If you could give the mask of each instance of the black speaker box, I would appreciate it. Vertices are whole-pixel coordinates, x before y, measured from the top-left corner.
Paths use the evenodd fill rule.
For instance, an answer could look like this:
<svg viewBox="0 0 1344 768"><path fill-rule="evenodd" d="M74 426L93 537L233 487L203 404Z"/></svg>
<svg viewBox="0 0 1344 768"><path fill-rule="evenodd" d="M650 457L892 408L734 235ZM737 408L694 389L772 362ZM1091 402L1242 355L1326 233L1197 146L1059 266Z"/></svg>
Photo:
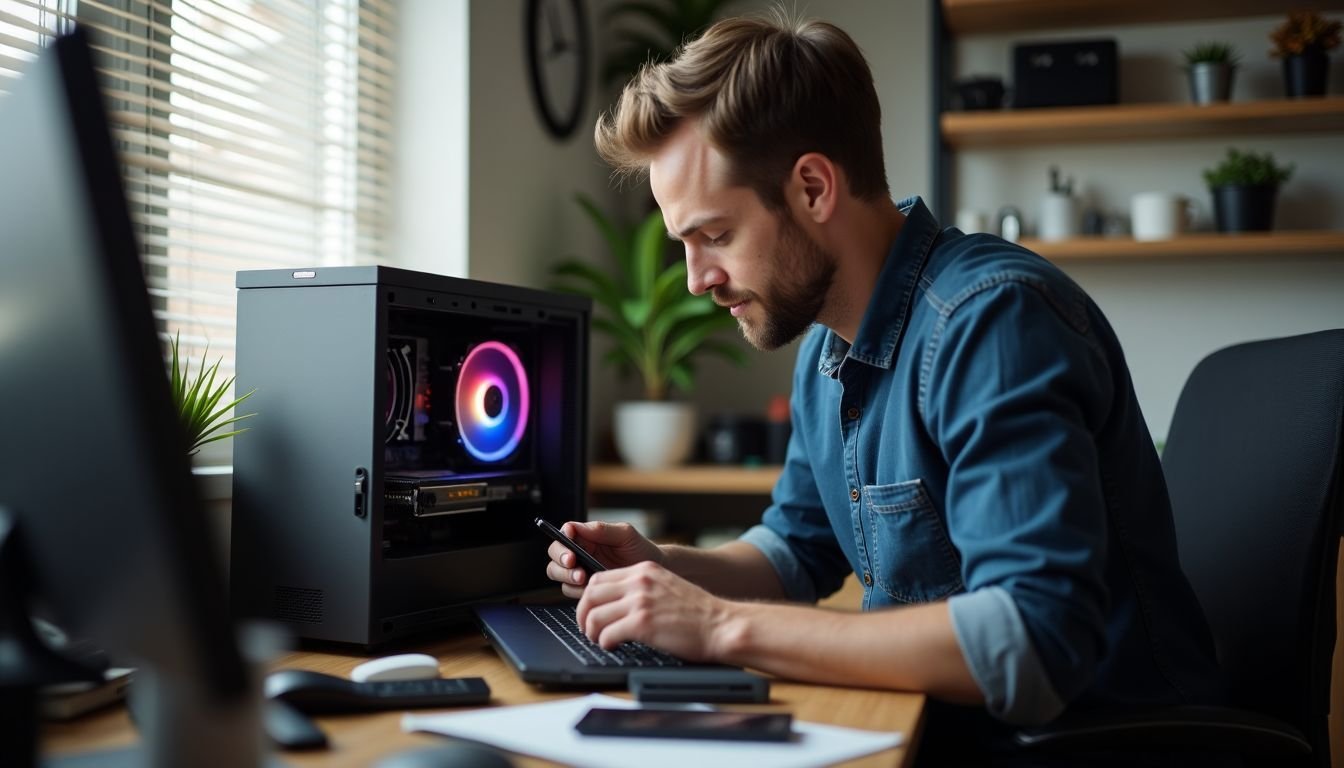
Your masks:
<svg viewBox="0 0 1344 768"><path fill-rule="evenodd" d="M1014 72L1014 108L1023 108L1097 105L1118 103L1118 46L1113 38L1071 42L1017 44L1013 50Z"/></svg>
<svg viewBox="0 0 1344 768"><path fill-rule="evenodd" d="M377 266L238 272L237 392L256 391L245 403L248 431L234 438L234 491L230 556L231 602L235 615L278 621L300 638L375 646L413 633L466 621L471 603L555 590L544 574L548 541L536 533L533 518L585 520L588 341L591 302L577 297Z"/></svg>

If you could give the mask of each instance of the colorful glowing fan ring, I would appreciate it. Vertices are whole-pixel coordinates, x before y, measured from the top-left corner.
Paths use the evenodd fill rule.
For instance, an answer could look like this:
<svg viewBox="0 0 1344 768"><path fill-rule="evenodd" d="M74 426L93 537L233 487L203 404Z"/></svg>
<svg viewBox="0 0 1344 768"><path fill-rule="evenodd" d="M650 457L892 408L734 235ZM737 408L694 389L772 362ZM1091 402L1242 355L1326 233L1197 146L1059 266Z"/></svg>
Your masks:
<svg viewBox="0 0 1344 768"><path fill-rule="evenodd" d="M495 376L485 376L473 395L472 415L483 427L492 428L502 423L508 414L510 402L507 388L503 381ZM497 412L491 415L492 391L500 393L497 396L500 400Z"/></svg>
<svg viewBox="0 0 1344 768"><path fill-rule="evenodd" d="M456 410L460 437L467 452L479 461L493 462L508 458L518 446L526 432L530 402L526 371L516 353L501 342L490 341L478 345L471 349L461 365L456 396ZM491 416L492 406L498 406L498 411Z"/></svg>

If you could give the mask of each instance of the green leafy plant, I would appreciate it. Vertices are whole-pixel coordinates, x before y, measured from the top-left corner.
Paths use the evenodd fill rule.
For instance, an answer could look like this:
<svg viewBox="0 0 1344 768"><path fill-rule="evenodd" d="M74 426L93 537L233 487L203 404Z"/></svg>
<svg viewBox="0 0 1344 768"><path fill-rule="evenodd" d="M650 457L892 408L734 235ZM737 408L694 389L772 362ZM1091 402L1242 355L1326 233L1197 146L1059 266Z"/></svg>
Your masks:
<svg viewBox="0 0 1344 768"><path fill-rule="evenodd" d="M1204 42L1187 49L1183 53L1188 67L1203 63L1218 64L1224 64L1234 67L1239 63L1239 56L1233 46L1227 43L1219 42Z"/></svg>
<svg viewBox="0 0 1344 768"><path fill-rule="evenodd" d="M1269 54L1278 58L1300 55L1310 50L1325 52L1338 47L1341 42L1341 29L1344 25L1339 21L1328 21L1314 11L1295 11L1290 13L1288 19L1269 35L1274 47Z"/></svg>
<svg viewBox="0 0 1344 768"><path fill-rule="evenodd" d="M661 212L656 209L634 226L623 225L604 215L588 197L576 195L577 202L604 237L618 267L613 275L574 258L556 265L557 289L589 297L596 303L592 328L610 337L616 344L604 359L625 373L637 372L641 378L646 399L665 400L673 388L687 393L693 389L696 358L703 353L718 355L742 365L746 361L741 348L716 336L735 327L737 322L714 304L709 294L693 295L686 290L687 268L683 259L668 260L669 242Z"/></svg>
<svg viewBox="0 0 1344 768"><path fill-rule="evenodd" d="M195 454L201 446L245 432L245 428L214 435L220 429L255 415L251 413L224 419L225 415L252 395L255 389L221 407L220 402L234 382L234 376L215 382L222 359L218 359L208 368L203 354L199 368L193 376L189 360L180 357L180 333L171 342L171 359L170 376L171 392L189 441L188 454Z"/></svg>
<svg viewBox="0 0 1344 768"><path fill-rule="evenodd" d="M605 23L611 27L609 34L613 42L601 73L605 84L624 84L644 63L654 63L670 59L677 47L710 25L721 8L735 0L628 0L608 7L603 16Z"/></svg>
<svg viewBox="0 0 1344 768"><path fill-rule="evenodd" d="M1242 152L1234 148L1229 148L1226 156L1218 165L1204 171L1203 175L1206 182L1211 189L1224 186L1240 186L1277 185L1287 181L1295 170L1293 165L1277 166L1271 153Z"/></svg>

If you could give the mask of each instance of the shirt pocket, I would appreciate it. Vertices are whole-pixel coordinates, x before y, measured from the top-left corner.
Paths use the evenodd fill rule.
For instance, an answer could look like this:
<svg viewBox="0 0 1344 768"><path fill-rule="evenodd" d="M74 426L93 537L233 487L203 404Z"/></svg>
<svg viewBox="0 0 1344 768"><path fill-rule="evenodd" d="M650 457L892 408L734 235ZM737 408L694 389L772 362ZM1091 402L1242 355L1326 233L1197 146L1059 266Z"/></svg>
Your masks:
<svg viewBox="0 0 1344 768"><path fill-rule="evenodd" d="M871 534L870 549L876 584L895 600L906 603L932 602L962 589L959 557L950 539L945 526L919 479L894 484L865 486L863 490Z"/></svg>

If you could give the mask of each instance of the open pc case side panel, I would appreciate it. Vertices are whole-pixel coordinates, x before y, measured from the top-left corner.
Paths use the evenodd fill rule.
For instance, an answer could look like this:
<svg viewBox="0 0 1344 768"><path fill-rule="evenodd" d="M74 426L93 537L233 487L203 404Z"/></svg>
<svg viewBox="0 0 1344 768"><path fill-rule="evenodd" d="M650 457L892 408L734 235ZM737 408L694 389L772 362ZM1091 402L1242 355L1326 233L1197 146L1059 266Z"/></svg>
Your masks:
<svg viewBox="0 0 1344 768"><path fill-rule="evenodd" d="M281 620L302 637L371 645L465 619L467 605L486 600L502 600L553 587L544 575L545 545L530 522L539 515L555 522L584 518L586 439L588 306L582 301L549 293L379 267L325 269L317 281L295 284L289 271L240 273L239 391L255 387L253 431L235 438L235 503L247 506L235 519L235 602L239 611ZM295 333L283 327L285 314L303 308L303 343L340 351L335 357L286 356L280 348ZM253 293L279 302L261 322L244 322L243 313L259 311L245 296ZM320 610L290 611L277 595L319 600ZM329 293L340 297L329 304L295 296ZM294 404L310 387L323 391L294 411ZM323 456L310 461L274 460L291 453ZM292 409L276 422L266 424L270 409ZM344 294L361 287L357 310ZM322 486L321 494L298 493L293 488ZM273 348L267 356L253 356L253 346ZM357 388L333 379L358 376ZM351 334L346 322L360 323L364 332ZM271 560L288 557L286 565L272 569ZM287 288L251 287L275 282ZM257 400L267 388L278 394Z"/></svg>

